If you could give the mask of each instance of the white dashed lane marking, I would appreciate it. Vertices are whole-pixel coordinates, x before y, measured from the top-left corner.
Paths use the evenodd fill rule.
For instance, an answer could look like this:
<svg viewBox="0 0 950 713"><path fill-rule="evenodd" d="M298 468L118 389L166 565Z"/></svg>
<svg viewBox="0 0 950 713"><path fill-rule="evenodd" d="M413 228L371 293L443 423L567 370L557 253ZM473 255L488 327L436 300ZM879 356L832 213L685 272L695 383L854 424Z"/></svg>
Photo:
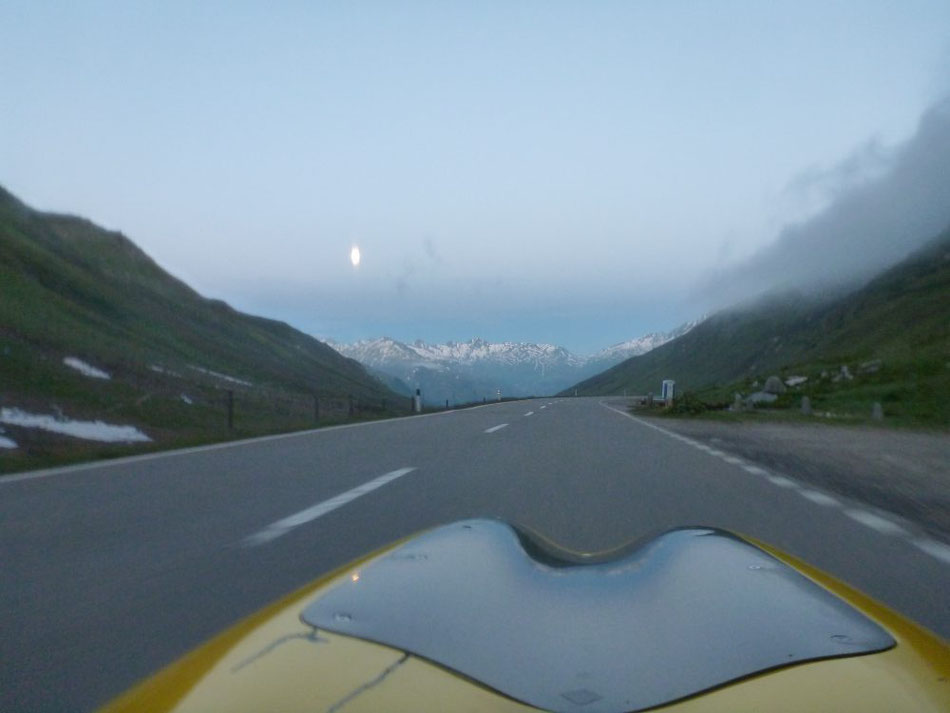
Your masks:
<svg viewBox="0 0 950 713"><path fill-rule="evenodd" d="M415 467L406 467L385 474L322 502L275 522L256 533L245 538L244 546L257 546L271 541L289 532L293 529L320 517L382 486L415 470Z"/></svg>
<svg viewBox="0 0 950 713"><path fill-rule="evenodd" d="M525 418L526 417L530 416L534 414L534 411L530 411L524 414Z"/></svg>
<svg viewBox="0 0 950 713"><path fill-rule="evenodd" d="M503 423L487 429L483 432L489 434L500 430L508 426L508 423Z"/></svg>

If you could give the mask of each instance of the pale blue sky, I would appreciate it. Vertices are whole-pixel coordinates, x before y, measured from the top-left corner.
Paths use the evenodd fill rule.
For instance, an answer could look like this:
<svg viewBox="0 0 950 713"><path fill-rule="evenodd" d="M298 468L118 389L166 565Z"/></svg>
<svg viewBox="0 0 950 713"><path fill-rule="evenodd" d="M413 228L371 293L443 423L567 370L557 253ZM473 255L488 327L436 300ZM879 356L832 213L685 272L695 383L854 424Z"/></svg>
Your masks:
<svg viewBox="0 0 950 713"><path fill-rule="evenodd" d="M208 295L340 341L383 334L399 338L551 341L583 353L691 318L711 306L692 292L695 284L772 243L786 224L806 219L833 198L842 181L874 173L879 158L912 136L922 112L946 93L950 54L950 2L607 2L337 3L19 2L0 3L0 183L35 207L80 214L129 236L166 268ZM347 257L354 242L362 248L363 264L354 271Z"/></svg>

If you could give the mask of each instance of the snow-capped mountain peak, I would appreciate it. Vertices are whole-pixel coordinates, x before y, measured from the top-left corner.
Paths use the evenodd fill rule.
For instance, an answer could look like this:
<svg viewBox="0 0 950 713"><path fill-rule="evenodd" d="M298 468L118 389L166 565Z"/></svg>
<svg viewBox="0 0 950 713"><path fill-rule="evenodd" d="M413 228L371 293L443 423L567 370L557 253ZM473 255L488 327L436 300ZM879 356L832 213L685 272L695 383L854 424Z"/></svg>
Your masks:
<svg viewBox="0 0 950 713"><path fill-rule="evenodd" d="M473 400L494 396L498 391L510 396L540 395L554 393L628 358L645 353L687 332L701 320L685 324L669 333L652 333L613 345L587 357L578 356L558 345L521 342L489 342L478 336L463 342L449 341L442 344L429 344L420 339L409 344L387 337L363 340L350 344L329 342L337 351L379 371L402 380L408 387L421 389L429 402Z"/></svg>
<svg viewBox="0 0 950 713"><path fill-rule="evenodd" d="M592 355L587 359L588 363L612 362L617 363L631 357L644 354L686 333L704 320L706 316L686 323L668 332L652 332L642 336L612 345Z"/></svg>

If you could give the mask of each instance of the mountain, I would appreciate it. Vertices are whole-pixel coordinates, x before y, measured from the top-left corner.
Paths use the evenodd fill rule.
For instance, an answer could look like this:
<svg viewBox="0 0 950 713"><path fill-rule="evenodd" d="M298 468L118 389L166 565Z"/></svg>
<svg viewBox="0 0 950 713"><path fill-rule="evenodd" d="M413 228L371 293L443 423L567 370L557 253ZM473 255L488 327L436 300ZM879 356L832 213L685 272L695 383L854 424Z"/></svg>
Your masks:
<svg viewBox="0 0 950 713"><path fill-rule="evenodd" d="M842 294L815 296L788 293L770 296L714 314L687 333L643 355L631 358L564 391L566 395L576 388L579 395L659 392L662 379L675 379L679 393L732 383L760 381L771 374L788 373L809 376L813 382L842 372L844 366L850 375L866 369L867 397L880 401L904 399L917 414L931 413L946 426L950 393L950 228L911 255L858 288Z"/></svg>
<svg viewBox="0 0 950 713"><path fill-rule="evenodd" d="M365 367L284 323L238 312L223 302L202 297L184 283L168 274L123 234L100 228L84 218L34 211L0 187L0 396L8 441L21 442L17 453L41 454L49 443L29 429L16 428L17 437L10 438L12 412L55 413L59 420L98 419L134 425L154 441L205 440L223 435L267 431L313 423L315 396L337 401L325 405L324 414L341 399L391 406L409 404L367 373ZM222 415L227 389L235 393L235 428L230 432ZM17 455L0 450L0 457Z"/></svg>
<svg viewBox="0 0 950 713"><path fill-rule="evenodd" d="M707 318L704 316L696 320L690 321L668 332L654 332L610 346L587 358L584 365L592 370L601 371L629 358L644 354L688 332Z"/></svg>
<svg viewBox="0 0 950 713"><path fill-rule="evenodd" d="M420 388L425 402L433 404L469 402L495 398L499 392L504 396L524 396L552 394L585 377L603 370L632 355L644 353L688 331L699 321L685 324L669 333L654 333L614 345L586 358L576 355L562 347L548 344L507 342L493 343L477 338L468 341L434 344L418 341L408 344L387 337L365 340L350 344L327 342L334 348L370 368L398 379L413 389Z"/></svg>
<svg viewBox="0 0 950 713"><path fill-rule="evenodd" d="M557 387L570 382L580 361L566 350L556 346L519 343L490 343L478 338L466 342L431 345L421 341L408 344L386 337L347 344L328 342L341 353L358 361L367 367L399 379L413 389L420 389L424 401L429 404L462 403L496 398L499 392L504 396L525 396L552 393Z"/></svg>

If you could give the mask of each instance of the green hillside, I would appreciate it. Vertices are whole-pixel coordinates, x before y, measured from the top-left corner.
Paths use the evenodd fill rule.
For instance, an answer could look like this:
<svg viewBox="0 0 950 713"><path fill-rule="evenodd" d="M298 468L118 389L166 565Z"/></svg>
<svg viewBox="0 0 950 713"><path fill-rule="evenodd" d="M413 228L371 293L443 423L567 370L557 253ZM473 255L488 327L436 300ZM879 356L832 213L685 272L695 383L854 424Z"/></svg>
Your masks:
<svg viewBox="0 0 950 713"><path fill-rule="evenodd" d="M747 392L771 374L809 376L809 381L796 394L818 398L816 405L850 403L859 413L869 413L872 401L882 401L887 412L903 417L905 421L942 426L950 425L950 229L904 260L849 294L835 297L809 298L799 295L771 296L756 303L719 312L684 335L642 356L634 357L563 392L567 394L591 395L659 393L662 379L675 379L679 393L698 392L711 402L731 401L732 390ZM833 380L844 365L855 378Z"/></svg>
<svg viewBox="0 0 950 713"><path fill-rule="evenodd" d="M103 229L84 219L34 211L0 188L0 408L59 415L62 419L83 419L135 425L152 439L154 447L227 438L313 425L317 419L349 417L353 411L378 415L407 408L408 400L395 394L357 363L284 323L240 313L221 301L206 299L162 269L124 235ZM128 446L108 446L0 424L20 448L0 450L0 471L78 457L91 457L127 451ZM109 374L111 379L92 379L62 362L72 356ZM229 390L234 401L234 428L228 428L226 410Z"/></svg>

